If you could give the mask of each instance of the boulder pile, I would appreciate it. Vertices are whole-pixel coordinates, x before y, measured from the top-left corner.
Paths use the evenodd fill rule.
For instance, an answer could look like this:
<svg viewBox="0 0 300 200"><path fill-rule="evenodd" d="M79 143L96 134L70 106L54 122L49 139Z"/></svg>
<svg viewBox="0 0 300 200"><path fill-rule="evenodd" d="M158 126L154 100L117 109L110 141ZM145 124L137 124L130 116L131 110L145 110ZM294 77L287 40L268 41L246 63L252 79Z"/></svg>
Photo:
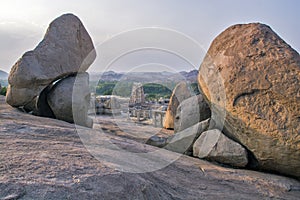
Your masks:
<svg viewBox="0 0 300 200"><path fill-rule="evenodd" d="M204 132L201 135L195 142L193 145L193 155L196 157L203 158L221 163L231 165L237 167L245 167L248 163L248 158L246 149L239 144L230 139L223 134L220 130L216 129L212 129Z"/></svg>
<svg viewBox="0 0 300 200"><path fill-rule="evenodd" d="M43 39L34 50L26 52L16 63L11 69L8 80L9 84L6 99L7 103L14 107L21 107L26 111L41 116L52 117L64 120L70 122L74 122L74 118L73 113L77 113L79 117L75 120L78 125L91 127L92 123L87 116L87 109L90 103L89 84L89 77L86 71L95 59L96 55L92 40L79 18L71 14L64 14L53 21L50 25ZM71 100L74 99L73 86L82 88L77 88L76 92L81 91L75 97L75 102Z"/></svg>
<svg viewBox="0 0 300 200"><path fill-rule="evenodd" d="M168 138L163 148L235 167L243 167L267 171L300 178L300 57L298 52L293 49L278 36L269 26L258 23L251 23L231 26L214 39L199 69L198 81L201 95L192 97L184 95L186 90L175 90L177 96L186 96L180 102L173 98L169 107L169 116L173 116L175 135Z"/></svg>
<svg viewBox="0 0 300 200"><path fill-rule="evenodd" d="M224 123L223 131L225 135L241 144L253 154L250 161L256 168L293 176L300 178L300 92L299 88L300 82L300 57L298 52L293 49L274 32L269 26L258 23L251 23L231 26L214 39L199 70L198 83L206 100L214 109L213 114L217 115L225 111L226 115ZM220 93L221 89L225 91L226 96L220 97ZM222 83L222 88L218 87L217 82Z"/></svg>

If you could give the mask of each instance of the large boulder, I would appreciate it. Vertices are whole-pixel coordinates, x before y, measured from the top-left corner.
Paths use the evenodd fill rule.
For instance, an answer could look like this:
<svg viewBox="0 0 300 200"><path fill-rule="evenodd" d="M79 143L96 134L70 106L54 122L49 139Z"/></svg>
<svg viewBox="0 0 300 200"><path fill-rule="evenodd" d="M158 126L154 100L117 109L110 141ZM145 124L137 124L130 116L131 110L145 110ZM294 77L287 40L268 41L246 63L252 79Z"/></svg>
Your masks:
<svg viewBox="0 0 300 200"><path fill-rule="evenodd" d="M195 96L193 96L185 100L178 106L174 123L174 132L176 133L181 131L194 125L201 121L208 119L211 115L211 113L210 109L208 105L201 94Z"/></svg>
<svg viewBox="0 0 300 200"><path fill-rule="evenodd" d="M167 129L174 129L174 120L176 115L176 111L180 103L184 100L190 97L191 97L191 92L186 82L182 81L183 82L178 83L174 89L172 94L170 100L166 113L165 119L163 127Z"/></svg>
<svg viewBox="0 0 300 200"><path fill-rule="evenodd" d="M65 121L79 125L88 127L92 127L93 123L93 120L87 116L88 111L90 103L89 77L88 73L78 73L77 76L73 76L63 79L57 83L53 87L48 93L47 98L48 103L56 118Z"/></svg>
<svg viewBox="0 0 300 200"><path fill-rule="evenodd" d="M253 153L254 157L253 161L257 161L257 167L265 170L274 171L284 174L300 177L300 92L299 88L300 82L300 55L286 43L267 25L256 23L250 24L234 25L223 32L213 41L203 62L200 66L198 80L202 92L212 108L212 112L218 114L226 112L223 131L228 136L241 143ZM224 95L220 97L220 91L224 91Z"/></svg>
<svg viewBox="0 0 300 200"><path fill-rule="evenodd" d="M39 95L49 84L68 75L86 71L90 65L94 60L96 56L94 49L93 43L88 33L79 19L75 16L71 14L65 14L54 20L50 25L43 39L34 50L26 52L16 63L11 69L8 80L9 84L6 100L9 105L16 107L24 107L29 111L34 109Z"/></svg>
<svg viewBox="0 0 300 200"><path fill-rule="evenodd" d="M244 167L247 165L248 161L247 153L246 149L239 144L230 139L224 135L219 129L214 129L203 132L193 145L193 155L196 157L202 158L221 163L226 164L237 167Z"/></svg>

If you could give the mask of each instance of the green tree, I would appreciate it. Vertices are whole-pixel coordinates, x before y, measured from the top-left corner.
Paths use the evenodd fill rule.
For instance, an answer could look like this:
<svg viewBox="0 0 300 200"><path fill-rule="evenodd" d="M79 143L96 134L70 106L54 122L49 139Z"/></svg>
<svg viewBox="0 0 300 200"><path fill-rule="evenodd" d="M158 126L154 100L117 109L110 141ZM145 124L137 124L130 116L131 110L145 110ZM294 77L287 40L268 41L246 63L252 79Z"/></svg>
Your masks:
<svg viewBox="0 0 300 200"><path fill-rule="evenodd" d="M0 95L6 96L7 88L8 87L2 87L0 93Z"/></svg>
<svg viewBox="0 0 300 200"><path fill-rule="evenodd" d="M146 100L151 101L157 99L159 99L161 97L166 98L170 98L172 91L167 87L163 85L154 83L148 83L143 85L145 95L146 94Z"/></svg>

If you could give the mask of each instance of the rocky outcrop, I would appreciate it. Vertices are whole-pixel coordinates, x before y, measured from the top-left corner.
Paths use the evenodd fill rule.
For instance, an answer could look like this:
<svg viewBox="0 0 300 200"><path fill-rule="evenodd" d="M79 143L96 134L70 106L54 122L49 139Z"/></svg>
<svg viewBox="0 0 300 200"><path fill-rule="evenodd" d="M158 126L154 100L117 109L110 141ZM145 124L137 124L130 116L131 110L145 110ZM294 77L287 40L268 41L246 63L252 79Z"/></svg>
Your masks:
<svg viewBox="0 0 300 200"><path fill-rule="evenodd" d="M200 94L196 96L193 96L181 102L177 109L174 124L174 132L176 133L181 131L192 126L197 123L207 119L211 116L211 112L209 107L208 105L201 94Z"/></svg>
<svg viewBox="0 0 300 200"><path fill-rule="evenodd" d="M257 162L258 168L266 170L275 171L284 174L300 177L300 95L299 91L300 77L300 58L299 54L280 38L269 26L257 23L252 24L234 25L223 32L213 41L204 60L199 69L199 84L204 95L214 109L213 113L219 114L225 111L226 115L224 123L224 132L226 135L242 144L253 153L254 157L253 161ZM224 91L224 95L220 97L220 91Z"/></svg>
<svg viewBox="0 0 300 200"><path fill-rule="evenodd" d="M66 78L60 81L48 92L48 96L47 101L56 118L65 121L72 123L76 123L78 125L89 127L91 128L93 124L93 120L88 117L87 115L90 103L89 77L88 73L80 73L75 76ZM74 87L79 87L79 89L74 89Z"/></svg>
<svg viewBox="0 0 300 200"><path fill-rule="evenodd" d="M175 152L184 154L188 155L192 155L193 145L194 143L198 138L204 131L208 130L210 123L210 118L206 120L198 123L188 128L183 130L168 138L167 143L167 144L164 148Z"/></svg>
<svg viewBox="0 0 300 200"><path fill-rule="evenodd" d="M0 199L118 199L138 199L161 200L174 199L183 200L192 199L298 199L300 194L300 183L294 179L258 172L245 170L225 168L215 165L206 161L185 156L180 157L168 166L156 171L145 173L127 173L116 169L113 162L109 162L109 158L122 157L107 150L107 160L98 160L92 156L78 135L74 125L59 120L42 118L23 113L5 104L4 97L0 97L0 136L1 140L0 167ZM126 149L131 152L144 152L155 153L159 149L127 139L111 135L106 135L107 139L106 143L119 141L118 145L122 144L122 149ZM161 162L177 154L166 150L161 156ZM87 129L93 135L97 135L97 130ZM92 140L96 145L101 146L98 140Z"/></svg>
<svg viewBox="0 0 300 200"><path fill-rule="evenodd" d="M39 101L39 96L46 97L42 93L49 89L53 83L58 80L63 79L69 76L73 76L78 73L85 72L94 60L96 55L92 41L81 21L75 16L71 14L65 14L54 20L50 25L43 39L34 50L26 52L16 63L11 69L8 80L9 84L6 97L7 103L15 107L22 107L28 112L32 111L38 115L41 110L38 109L45 106L40 103L46 101L43 99Z"/></svg>
<svg viewBox="0 0 300 200"><path fill-rule="evenodd" d="M167 129L174 129L174 122L176 114L176 111L180 103L184 100L190 97L191 97L191 93L187 83L183 81L183 82L178 83L174 89L167 109L164 123L163 127Z"/></svg>
<svg viewBox="0 0 300 200"><path fill-rule="evenodd" d="M222 132L217 129L214 129L203 132L193 145L193 155L196 157L202 158L221 163L226 164L237 167L245 167L248 162L247 152L241 145L237 143L225 136Z"/></svg>
<svg viewBox="0 0 300 200"><path fill-rule="evenodd" d="M95 58L94 46L90 37L80 20L75 16L71 14L65 14L54 20L50 25L43 39L34 50L25 53L12 68L8 78L9 84L9 88L7 98L7 102L11 105L16 107L21 106L25 106L31 103L41 92L41 91L51 83L68 75L86 71Z"/></svg>

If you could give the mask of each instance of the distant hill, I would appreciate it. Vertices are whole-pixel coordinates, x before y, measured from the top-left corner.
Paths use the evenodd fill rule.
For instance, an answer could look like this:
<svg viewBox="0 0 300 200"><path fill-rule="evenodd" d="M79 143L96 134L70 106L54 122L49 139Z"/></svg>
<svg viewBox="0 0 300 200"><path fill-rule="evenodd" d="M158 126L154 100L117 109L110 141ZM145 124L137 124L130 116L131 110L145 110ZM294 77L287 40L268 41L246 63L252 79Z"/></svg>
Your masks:
<svg viewBox="0 0 300 200"><path fill-rule="evenodd" d="M183 80L189 81L192 82L197 82L197 80L198 70L193 70L189 72L187 72L183 71L178 73L166 72L137 72L123 73L119 73L112 71L110 71L102 73L95 73L91 72L90 75L90 80L93 81L100 81L98 80L105 81L132 81L144 83L156 83L173 82L177 82Z"/></svg>
<svg viewBox="0 0 300 200"><path fill-rule="evenodd" d="M0 79L5 79L5 81L8 77L8 73L7 73L4 71L0 70Z"/></svg>

